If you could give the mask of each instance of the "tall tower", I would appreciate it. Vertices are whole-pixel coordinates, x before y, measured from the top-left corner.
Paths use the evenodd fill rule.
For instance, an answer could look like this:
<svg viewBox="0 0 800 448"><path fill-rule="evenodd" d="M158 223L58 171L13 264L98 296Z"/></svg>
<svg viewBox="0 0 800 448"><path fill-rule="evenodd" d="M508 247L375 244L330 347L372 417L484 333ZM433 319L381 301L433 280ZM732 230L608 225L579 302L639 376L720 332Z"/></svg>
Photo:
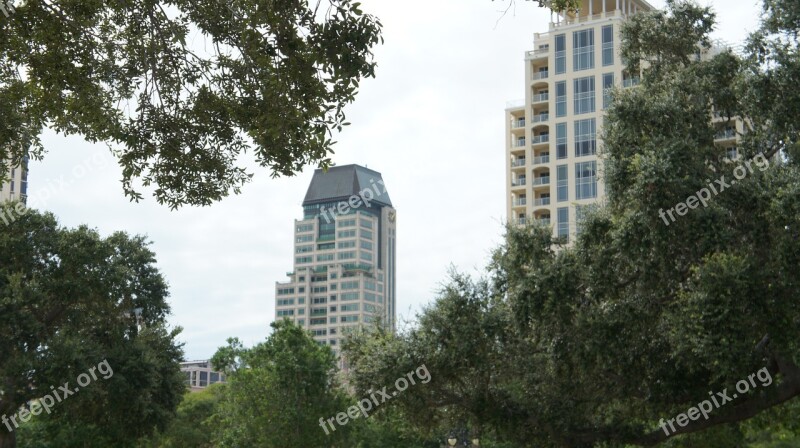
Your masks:
<svg viewBox="0 0 800 448"><path fill-rule="evenodd" d="M602 200L605 193L603 183L598 181L601 161L598 157L598 130L602 127L604 111L609 101L608 89L615 86L627 88L639 83L638 73L627 73L619 55L621 23L633 14L654 9L646 0L583 0L578 14L556 14L547 33L535 33L533 50L525 53L526 74L525 99L522 104L512 104L506 109L507 209L509 223L524 224L532 219L539 223L553 226L554 235L568 240L579 232L583 208Z"/></svg>
<svg viewBox="0 0 800 448"><path fill-rule="evenodd" d="M28 158L25 157L21 166L12 167L6 176L0 176L0 202L15 200L25 203L27 199L27 192Z"/></svg>
<svg viewBox="0 0 800 448"><path fill-rule="evenodd" d="M357 165L331 167L328 171L316 170L303 202L303 219L295 221L294 270L288 273L289 281L276 284L276 319L289 318L311 331L318 343L329 344L337 355L342 336L352 329L379 319L394 331L396 314L396 214L380 173Z"/></svg>

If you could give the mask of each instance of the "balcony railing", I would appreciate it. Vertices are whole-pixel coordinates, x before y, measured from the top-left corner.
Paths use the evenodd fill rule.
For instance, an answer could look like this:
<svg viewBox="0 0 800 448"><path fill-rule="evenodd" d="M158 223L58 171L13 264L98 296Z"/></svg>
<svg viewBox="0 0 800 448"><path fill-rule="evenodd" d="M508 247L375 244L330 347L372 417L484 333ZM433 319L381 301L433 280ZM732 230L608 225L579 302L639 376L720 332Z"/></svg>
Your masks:
<svg viewBox="0 0 800 448"><path fill-rule="evenodd" d="M519 217L521 218L517 218L513 221L518 225L526 225L527 223L527 218L523 217Z"/></svg>
<svg viewBox="0 0 800 448"><path fill-rule="evenodd" d="M533 74L532 77L533 80L538 80L547 79L549 76L549 72L550 71L546 70L544 71L540 71Z"/></svg>
<svg viewBox="0 0 800 448"><path fill-rule="evenodd" d="M526 145L526 139L518 139L513 146L518 148L522 147L525 147Z"/></svg>
<svg viewBox="0 0 800 448"><path fill-rule="evenodd" d="M511 183L512 187L526 186L526 178L519 178L515 180L512 180Z"/></svg>
<svg viewBox="0 0 800 448"><path fill-rule="evenodd" d="M521 198L513 201L513 206L518 207L527 205L527 199L525 198Z"/></svg>
<svg viewBox="0 0 800 448"><path fill-rule="evenodd" d="M545 143L549 142L549 134L541 134L543 135L534 136L531 143L536 144Z"/></svg>
<svg viewBox="0 0 800 448"><path fill-rule="evenodd" d="M535 165L548 164L550 160L549 155L544 155L546 156L534 157L533 160L533 165Z"/></svg>
<svg viewBox="0 0 800 448"><path fill-rule="evenodd" d="M512 120L512 129L517 129L525 127L525 119L519 119L515 120Z"/></svg>
<svg viewBox="0 0 800 448"><path fill-rule="evenodd" d="M736 131L732 129L727 129L725 130L717 133L715 137L716 140L728 139L735 138L736 136Z"/></svg>
<svg viewBox="0 0 800 448"><path fill-rule="evenodd" d="M549 100L549 93L540 93L542 94L537 94L533 95L532 100L533 103L545 102Z"/></svg>
<svg viewBox="0 0 800 448"><path fill-rule="evenodd" d="M549 185L550 181L550 177L548 176L543 176L534 179L532 185L536 186L543 185Z"/></svg>
<svg viewBox="0 0 800 448"><path fill-rule="evenodd" d="M524 158L520 159L515 159L511 161L511 167L522 167L526 165L526 159Z"/></svg>
<svg viewBox="0 0 800 448"><path fill-rule="evenodd" d="M623 82L623 87L626 88L635 86L639 84L640 84L640 78L638 77L634 77L632 78L624 79Z"/></svg>
<svg viewBox="0 0 800 448"><path fill-rule="evenodd" d="M540 219L535 219L536 223L541 225L548 226L552 223L551 222L550 218L544 218Z"/></svg>
<svg viewBox="0 0 800 448"><path fill-rule="evenodd" d="M543 123L548 121L549 119L549 114L538 114L540 115L535 115L532 120L533 123Z"/></svg>
<svg viewBox="0 0 800 448"><path fill-rule="evenodd" d="M533 205L536 207L545 206L550 205L550 198L548 197L543 197L545 198L541 198L535 199ZM548 179L548 184L549 182L549 177Z"/></svg>

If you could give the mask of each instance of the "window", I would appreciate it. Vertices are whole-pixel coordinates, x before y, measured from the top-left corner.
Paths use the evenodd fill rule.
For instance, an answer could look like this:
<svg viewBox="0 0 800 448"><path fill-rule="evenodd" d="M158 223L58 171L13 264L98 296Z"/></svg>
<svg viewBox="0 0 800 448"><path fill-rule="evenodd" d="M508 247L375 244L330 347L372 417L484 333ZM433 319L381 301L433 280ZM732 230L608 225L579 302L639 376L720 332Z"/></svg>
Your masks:
<svg viewBox="0 0 800 448"><path fill-rule="evenodd" d="M344 301L349 301L358 300L359 298L359 293L357 292L353 292L349 293L342 293L341 296L341 300Z"/></svg>
<svg viewBox="0 0 800 448"><path fill-rule="evenodd" d="M556 93L556 117L562 117L566 116L567 112L567 100L566 81L560 81L562 82L557 82L555 87Z"/></svg>
<svg viewBox="0 0 800 448"><path fill-rule="evenodd" d="M317 255L315 259L319 262L329 261L333 261L335 257L333 253L328 254Z"/></svg>
<svg viewBox="0 0 800 448"><path fill-rule="evenodd" d="M360 247L363 249L368 250L372 250L373 248L373 243L368 241L361 241Z"/></svg>
<svg viewBox="0 0 800 448"><path fill-rule="evenodd" d="M328 243L318 244L317 246L318 250L328 250L335 249L335 243L331 242L332 243Z"/></svg>
<svg viewBox="0 0 800 448"><path fill-rule="evenodd" d="M304 315L305 313L305 308L300 308L297 310L297 314L300 315Z"/></svg>
<svg viewBox="0 0 800 448"><path fill-rule="evenodd" d="M343 305L339 308L341 312L346 312L359 311L360 307L360 305L356 303L356 304Z"/></svg>
<svg viewBox="0 0 800 448"><path fill-rule="evenodd" d="M297 237L296 242L299 243L309 242L313 240L313 236L312 234L308 234L306 235L301 235Z"/></svg>
<svg viewBox="0 0 800 448"><path fill-rule="evenodd" d="M568 201L568 165L558 165L557 168L557 202L563 202Z"/></svg>
<svg viewBox="0 0 800 448"><path fill-rule="evenodd" d="M556 153L557 159L563 159L567 158L567 123L557 123L556 126Z"/></svg>
<svg viewBox="0 0 800 448"><path fill-rule="evenodd" d="M358 289L360 284L359 281L349 281L345 282L341 282L341 290L349 290Z"/></svg>
<svg viewBox="0 0 800 448"><path fill-rule="evenodd" d="M313 257L309 256L306 256L302 257L296 257L296 259L295 263L297 264L301 264L310 263L313 261Z"/></svg>
<svg viewBox="0 0 800 448"><path fill-rule="evenodd" d="M573 33L573 70L576 71L594 69L594 29L586 29L588 30L577 31Z"/></svg>
<svg viewBox="0 0 800 448"><path fill-rule="evenodd" d="M335 295L330 295L329 300L331 302L335 302L337 299L337 295L333 294Z"/></svg>
<svg viewBox="0 0 800 448"><path fill-rule="evenodd" d="M278 299L277 301L277 305L280 306L294 305L294 299L290 299Z"/></svg>
<svg viewBox="0 0 800 448"><path fill-rule="evenodd" d="M372 291L376 291L377 286L375 282L367 280L365 280L364 283L364 288L367 290Z"/></svg>
<svg viewBox="0 0 800 448"><path fill-rule="evenodd" d="M371 253L365 252L361 252L360 257L361 260L368 261L372 261L373 259L373 257Z"/></svg>
<svg viewBox="0 0 800 448"><path fill-rule="evenodd" d="M352 315L348 316L343 316L340 318L340 322L344 323L353 322L358 322L359 320L359 316L357 315Z"/></svg>
<svg viewBox="0 0 800 448"><path fill-rule="evenodd" d="M296 303L301 304L305 304L305 299L304 297L300 297L299 299L298 297L298 302Z"/></svg>
<svg viewBox="0 0 800 448"><path fill-rule="evenodd" d="M305 324L305 319L298 319L298 321L297 321L300 326L304 326Z"/></svg>
<svg viewBox="0 0 800 448"><path fill-rule="evenodd" d="M279 317L292 316L294 315L294 310L278 310L276 315Z"/></svg>
<svg viewBox="0 0 800 448"><path fill-rule="evenodd" d="M370 304L364 304L364 311L373 313L377 312L377 310L375 306Z"/></svg>
<svg viewBox="0 0 800 448"><path fill-rule="evenodd" d="M348 238L355 237L356 233L355 229L351 229L353 230L339 231L338 233L338 237L341 238Z"/></svg>
<svg viewBox="0 0 800 448"><path fill-rule="evenodd" d="M305 287L298 287L298 293L304 293L305 291Z"/></svg>
<svg viewBox="0 0 800 448"><path fill-rule="evenodd" d="M364 300L372 302L375 302L377 297L377 295L373 293L369 292L365 292L364 295Z"/></svg>
<svg viewBox="0 0 800 448"><path fill-rule="evenodd" d="M340 252L338 255L338 260L355 259L356 257L356 252L354 251L351 251L347 252Z"/></svg>
<svg viewBox="0 0 800 448"><path fill-rule="evenodd" d="M602 65L605 66L614 65L614 36L613 25L602 26Z"/></svg>
<svg viewBox="0 0 800 448"><path fill-rule="evenodd" d="M317 287L313 287L312 292L314 293L318 293L327 292L327 287L325 286L315 286Z"/></svg>
<svg viewBox="0 0 800 448"><path fill-rule="evenodd" d="M311 311L311 315L314 316L327 315L327 309L323 307L321 308L313 308Z"/></svg>
<svg viewBox="0 0 800 448"><path fill-rule="evenodd" d="M555 74L561 74L566 73L566 34L562 34L555 37Z"/></svg>
<svg viewBox="0 0 800 448"><path fill-rule="evenodd" d="M596 161L592 161L590 162L583 162L575 164L576 170L576 200L596 198L597 194L596 165Z"/></svg>
<svg viewBox="0 0 800 448"><path fill-rule="evenodd" d="M312 303L315 304L325 304L326 302L326 298L324 297L316 297L312 299Z"/></svg>
<svg viewBox="0 0 800 448"><path fill-rule="evenodd" d="M595 112L595 76L574 79L574 113L577 114L591 113Z"/></svg>
<svg viewBox="0 0 800 448"><path fill-rule="evenodd" d="M301 224L303 225L299 225L295 228L298 233L305 232L309 232L314 230L313 224Z"/></svg>
<svg viewBox="0 0 800 448"><path fill-rule="evenodd" d="M283 295L294 294L295 290L294 288L282 288L277 290L277 295Z"/></svg>
<svg viewBox="0 0 800 448"><path fill-rule="evenodd" d="M579 120L575 122L575 156L580 157L592 155L596 154L596 121L593 117L592 119Z"/></svg>
<svg viewBox="0 0 800 448"><path fill-rule="evenodd" d="M352 240L350 241L346 241L338 242L338 248L341 249L353 248L356 246L356 242Z"/></svg>
<svg viewBox="0 0 800 448"><path fill-rule="evenodd" d="M335 283L330 285L330 290L333 291L337 290L337 283L336 285Z"/></svg>
<svg viewBox="0 0 800 448"><path fill-rule="evenodd" d="M354 227L357 220L353 219L343 219L345 220L338 221L337 225L341 228L344 227Z"/></svg>
<svg viewBox="0 0 800 448"><path fill-rule="evenodd" d="M367 239L371 240L373 237L373 232L368 230L361 229L360 234L361 238Z"/></svg>
<svg viewBox="0 0 800 448"><path fill-rule="evenodd" d="M557 234L559 238L563 238L568 240L569 232L569 207L557 208Z"/></svg>
<svg viewBox="0 0 800 448"><path fill-rule="evenodd" d="M363 228L372 229L373 225L373 223L371 220L362 218L360 220L360 226Z"/></svg>
<svg viewBox="0 0 800 448"><path fill-rule="evenodd" d="M614 73L608 73L602 75L603 85L603 109L605 109L609 106L611 99L611 92L613 88L614 84Z"/></svg>

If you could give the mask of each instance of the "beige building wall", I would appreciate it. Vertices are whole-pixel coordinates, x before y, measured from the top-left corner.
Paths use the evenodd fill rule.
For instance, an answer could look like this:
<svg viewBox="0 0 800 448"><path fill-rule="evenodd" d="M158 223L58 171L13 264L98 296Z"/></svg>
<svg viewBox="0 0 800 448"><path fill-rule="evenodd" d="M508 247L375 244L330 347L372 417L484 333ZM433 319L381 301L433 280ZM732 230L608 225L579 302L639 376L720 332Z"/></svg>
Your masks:
<svg viewBox="0 0 800 448"><path fill-rule="evenodd" d="M196 392L204 389L213 384L226 382L226 378L224 373L215 371L211 368L211 364L209 360L202 360L198 361L181 362L179 367L185 376L185 382L192 392Z"/></svg>
<svg viewBox="0 0 800 448"><path fill-rule="evenodd" d="M26 202L27 198L27 159L21 167L17 167L11 168L7 175L0 178L0 202L15 200Z"/></svg>
<svg viewBox="0 0 800 448"><path fill-rule="evenodd" d="M525 98L523 102L509 105L506 110L507 210L509 223L524 224L532 220L553 227L554 235L572 239L579 229L581 207L603 202L606 190L602 181L602 142L597 138L603 125L607 87L631 88L639 83L638 74L626 73L619 54L621 23L633 14L655 8L644 0L584 0L578 14L554 14L547 33L535 33L533 49L525 54ZM720 131L719 142L734 147L736 139L729 129L741 128L741 123L714 118Z"/></svg>

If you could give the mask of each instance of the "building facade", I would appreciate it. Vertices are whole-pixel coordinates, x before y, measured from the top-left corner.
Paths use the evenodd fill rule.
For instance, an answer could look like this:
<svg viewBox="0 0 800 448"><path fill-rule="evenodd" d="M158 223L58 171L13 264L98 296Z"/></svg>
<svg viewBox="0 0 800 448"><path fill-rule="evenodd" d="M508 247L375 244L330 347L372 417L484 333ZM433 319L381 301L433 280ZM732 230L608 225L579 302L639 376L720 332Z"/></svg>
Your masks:
<svg viewBox="0 0 800 448"><path fill-rule="evenodd" d="M603 123L605 109L609 105L611 88L631 88L639 83L639 73L627 73L620 55L620 27L624 20L640 12L650 11L655 8L644 0L582 0L582 6L576 14L554 14L548 32L534 34L534 49L525 54L525 100L509 105L505 111L507 168L506 191L508 221L513 224L525 224L532 221L553 227L554 236L569 240L580 230L581 217L587 206L601 202L605 195L604 185L598 174L602 172L602 159L598 156L603 148L598 136ZM744 127L741 119L726 119L716 114L713 119L718 131L717 143L727 149L731 158L737 157L736 142ZM698 56L708 56L724 49L724 45L719 46Z"/></svg>
<svg viewBox="0 0 800 448"><path fill-rule="evenodd" d="M28 161L26 157L21 166L11 168L6 179L0 178L0 202L12 200L20 201L24 203L27 201L27 184L28 168L27 170Z"/></svg>
<svg viewBox="0 0 800 448"><path fill-rule="evenodd" d="M396 214L380 173L357 165L331 167L327 172L316 170L303 203L303 218L295 221L294 246L294 268L288 274L288 282L276 283L276 319L288 318L311 331L317 343L328 344L338 356L342 336L352 329L379 320L394 331L396 318Z"/></svg>
<svg viewBox="0 0 800 448"><path fill-rule="evenodd" d="M180 368L185 376L185 382L192 392L202 390L213 384L226 382L225 374L213 370L209 360L202 360L198 361L180 362Z"/></svg>

